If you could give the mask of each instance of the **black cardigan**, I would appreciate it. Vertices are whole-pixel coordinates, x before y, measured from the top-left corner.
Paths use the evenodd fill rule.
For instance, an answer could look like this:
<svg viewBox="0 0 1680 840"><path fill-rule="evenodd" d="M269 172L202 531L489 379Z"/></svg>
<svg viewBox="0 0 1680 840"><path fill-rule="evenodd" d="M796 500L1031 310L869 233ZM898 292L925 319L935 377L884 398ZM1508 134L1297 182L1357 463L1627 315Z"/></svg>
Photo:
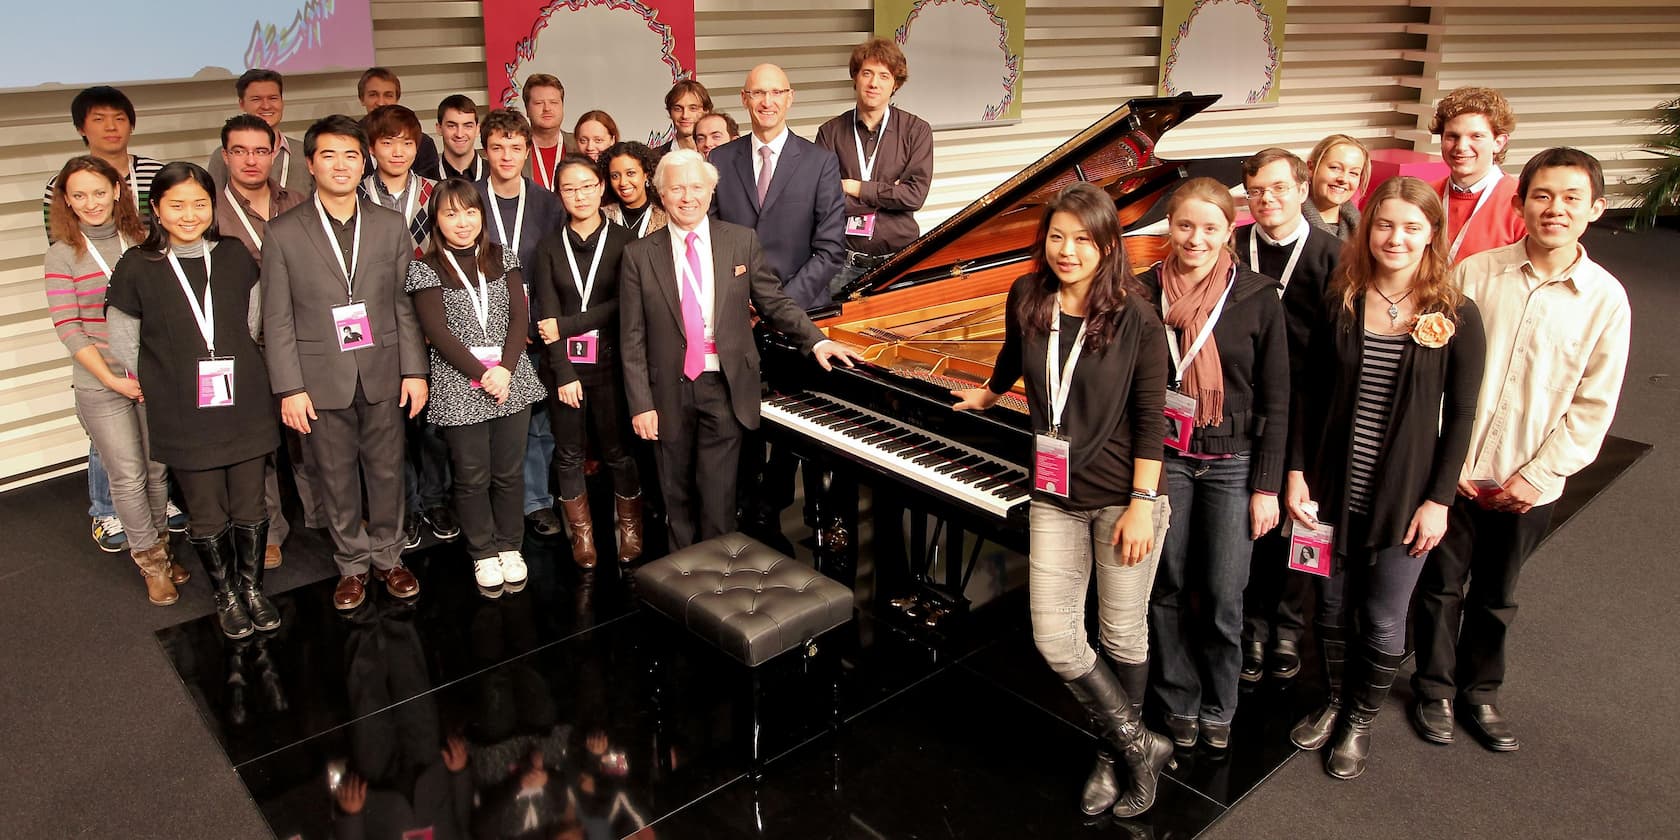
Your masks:
<svg viewBox="0 0 1680 840"><path fill-rule="evenodd" d="M1308 239L1288 286L1283 290L1282 297L1290 344L1292 379L1300 377L1299 361L1303 356L1312 318L1317 317L1323 297L1327 294L1338 263L1342 242L1335 235L1308 223ZM1250 269L1278 280L1287 261L1289 248L1270 246L1262 239L1259 251L1259 265L1247 265ZM1236 232L1235 247L1238 258L1246 265L1249 254L1249 242L1256 234L1254 225L1246 225Z"/></svg>
<svg viewBox="0 0 1680 840"><path fill-rule="evenodd" d="M545 347L555 385L562 386L580 380L589 385L618 380L619 271L623 248L637 238L628 228L610 222L603 215L601 224L586 241L572 231L569 222L563 223L543 238L537 249L530 278L535 320L556 318L561 339ZM604 248L588 308L580 314L582 303L560 237L570 237L578 269L586 278L597 247ZM598 329L597 362L592 365L574 366L567 357L565 338Z"/></svg>
<svg viewBox="0 0 1680 840"><path fill-rule="evenodd" d="M1250 490L1277 493L1281 488L1287 436L1290 384L1289 345L1282 306L1277 295L1278 281L1238 265L1234 286L1212 334L1221 358L1224 387L1223 416L1219 424L1194 429L1190 452L1214 455L1250 453ZM1158 264L1138 277L1159 317L1161 286Z"/></svg>
<svg viewBox="0 0 1680 840"><path fill-rule="evenodd" d="M1127 503L1133 484L1132 465L1135 460L1161 460L1165 427L1164 409L1168 362L1164 331L1152 307L1136 293L1126 294L1112 341L1098 354L1087 345L1075 371L1062 426L1069 441L1070 494L1066 500L1035 491L1034 496L1074 510L1090 510ZM1044 370L1049 333L1026 333L1017 313L1021 298L1038 277L1029 273L1013 283L1007 298L1005 339L986 387L1001 395L1025 376L1027 401L1034 432L1047 431L1050 426L1049 395ZM1092 475L1107 477L1099 483Z"/></svg>
<svg viewBox="0 0 1680 840"><path fill-rule="evenodd" d="M1418 507L1426 500L1450 506L1469 445L1484 363L1485 335L1476 304L1466 299L1457 310L1456 334L1443 348L1430 349L1409 341L1405 345L1398 370L1394 406L1373 478L1369 533L1362 548L1377 549L1400 545ZM1313 323L1301 386L1293 390L1293 410L1298 422L1291 424L1288 469L1303 471L1309 488L1319 507L1319 519L1347 533L1346 495L1352 448L1352 428L1356 409L1364 343L1364 302L1350 315L1335 292L1320 300L1321 314ZM1337 553L1346 553L1347 543L1339 541Z"/></svg>

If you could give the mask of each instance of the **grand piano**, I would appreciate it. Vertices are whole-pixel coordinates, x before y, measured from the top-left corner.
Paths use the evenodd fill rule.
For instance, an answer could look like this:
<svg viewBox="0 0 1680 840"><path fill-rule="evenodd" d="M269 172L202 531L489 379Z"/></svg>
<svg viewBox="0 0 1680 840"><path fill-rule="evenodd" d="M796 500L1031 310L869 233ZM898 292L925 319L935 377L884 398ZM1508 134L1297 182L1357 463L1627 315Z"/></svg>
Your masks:
<svg viewBox="0 0 1680 840"><path fill-rule="evenodd" d="M953 412L950 390L984 384L1003 340L1005 299L1011 283L1029 268L1031 246L1046 203L1075 180L1097 184L1113 197L1123 226L1136 226L1186 174L1181 164L1159 160L1154 149L1166 132L1208 107L1217 96L1133 99L978 199L836 294L834 305L811 315L825 335L860 350L868 364L824 374L785 337L761 327L762 367L768 389L762 404L763 427L769 440L791 449L820 474L816 535L819 564L845 579L855 568L858 484L872 487L877 511L874 560L885 598L926 615L929 624L966 604L962 594L981 541L964 541L964 531L1013 550L1026 552L1032 436L1021 385L988 412ZM1127 259L1140 272L1159 258L1165 247L1162 237L1127 236ZM944 581L926 580L926 571L942 551L946 556ZM908 539L898 526L904 509L913 512Z"/></svg>

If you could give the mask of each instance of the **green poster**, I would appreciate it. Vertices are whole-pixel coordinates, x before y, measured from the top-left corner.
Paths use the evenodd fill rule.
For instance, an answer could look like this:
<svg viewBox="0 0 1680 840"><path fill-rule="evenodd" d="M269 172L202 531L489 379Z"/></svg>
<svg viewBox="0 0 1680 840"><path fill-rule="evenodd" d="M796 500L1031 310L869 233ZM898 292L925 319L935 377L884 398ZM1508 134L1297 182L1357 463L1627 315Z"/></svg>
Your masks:
<svg viewBox="0 0 1680 840"><path fill-rule="evenodd" d="M1287 0L1164 0L1159 91L1168 96L1185 92L1222 95L1215 108L1236 108L1277 103L1281 87L1281 58L1284 42Z"/></svg>

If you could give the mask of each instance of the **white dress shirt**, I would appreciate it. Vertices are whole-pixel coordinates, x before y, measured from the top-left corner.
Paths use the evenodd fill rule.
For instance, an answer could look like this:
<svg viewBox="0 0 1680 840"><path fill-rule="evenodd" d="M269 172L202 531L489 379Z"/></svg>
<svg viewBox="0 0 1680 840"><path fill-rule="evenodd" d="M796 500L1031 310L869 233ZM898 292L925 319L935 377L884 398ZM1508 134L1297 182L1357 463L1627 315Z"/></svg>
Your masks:
<svg viewBox="0 0 1680 840"><path fill-rule="evenodd" d="M708 217L703 217L693 231L697 236L695 247L702 275L692 280L700 289L700 307L707 338L715 342L714 319L716 288ZM672 222L670 226L673 258L676 272L679 301L684 300L691 291L690 287L687 238L689 233ZM704 355L705 371L721 371L718 354L713 352Z"/></svg>
<svg viewBox="0 0 1680 840"><path fill-rule="evenodd" d="M761 155L760 149L767 146L771 149L772 178L789 135L788 129L784 126L778 135L767 143L760 140L756 134L750 134L753 172L755 184L759 177L764 162Z"/></svg>

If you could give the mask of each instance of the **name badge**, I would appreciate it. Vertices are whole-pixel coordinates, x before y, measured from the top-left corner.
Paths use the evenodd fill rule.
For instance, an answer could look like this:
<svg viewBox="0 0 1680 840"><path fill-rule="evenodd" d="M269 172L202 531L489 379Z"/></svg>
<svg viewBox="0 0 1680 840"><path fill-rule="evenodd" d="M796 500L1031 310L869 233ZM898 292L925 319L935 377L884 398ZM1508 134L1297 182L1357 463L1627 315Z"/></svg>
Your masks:
<svg viewBox="0 0 1680 840"><path fill-rule="evenodd" d="M1034 489L1062 498L1067 498L1069 494L1069 443L1067 439L1050 434L1040 433L1035 436Z"/></svg>
<svg viewBox="0 0 1680 840"><path fill-rule="evenodd" d="M1475 479L1471 482L1475 489L1477 500L1484 501L1499 494L1503 490L1503 486L1498 481L1491 479Z"/></svg>
<svg viewBox="0 0 1680 840"><path fill-rule="evenodd" d="M487 367L492 367L500 364L502 348L498 346L473 346L468 348L475 358ZM477 378L469 381L470 388L482 388L481 383Z"/></svg>
<svg viewBox="0 0 1680 840"><path fill-rule="evenodd" d="M1332 553L1334 527L1321 522L1310 528L1291 518L1290 525L1290 546L1287 563L1289 569L1321 577L1330 577L1332 573ZM1309 512L1316 517L1316 504L1309 503Z"/></svg>
<svg viewBox="0 0 1680 840"><path fill-rule="evenodd" d="M876 213L848 216L846 220L845 235L867 238L872 237L875 225Z"/></svg>
<svg viewBox="0 0 1680 840"><path fill-rule="evenodd" d="M332 308L335 334L342 353L374 346L371 326L365 303L353 302Z"/></svg>
<svg viewBox="0 0 1680 840"><path fill-rule="evenodd" d="M1167 423L1164 441L1167 446L1181 453L1189 452L1195 426L1196 399L1176 391L1169 390L1166 394L1166 400L1164 412Z"/></svg>
<svg viewBox="0 0 1680 840"><path fill-rule="evenodd" d="M566 339L566 349L568 360L575 364L593 364L597 362L598 348L598 332L593 330L586 333Z"/></svg>
<svg viewBox="0 0 1680 840"><path fill-rule="evenodd" d="M199 360L197 378L198 393L197 406L199 409L232 406L234 402L234 358L209 358Z"/></svg>

